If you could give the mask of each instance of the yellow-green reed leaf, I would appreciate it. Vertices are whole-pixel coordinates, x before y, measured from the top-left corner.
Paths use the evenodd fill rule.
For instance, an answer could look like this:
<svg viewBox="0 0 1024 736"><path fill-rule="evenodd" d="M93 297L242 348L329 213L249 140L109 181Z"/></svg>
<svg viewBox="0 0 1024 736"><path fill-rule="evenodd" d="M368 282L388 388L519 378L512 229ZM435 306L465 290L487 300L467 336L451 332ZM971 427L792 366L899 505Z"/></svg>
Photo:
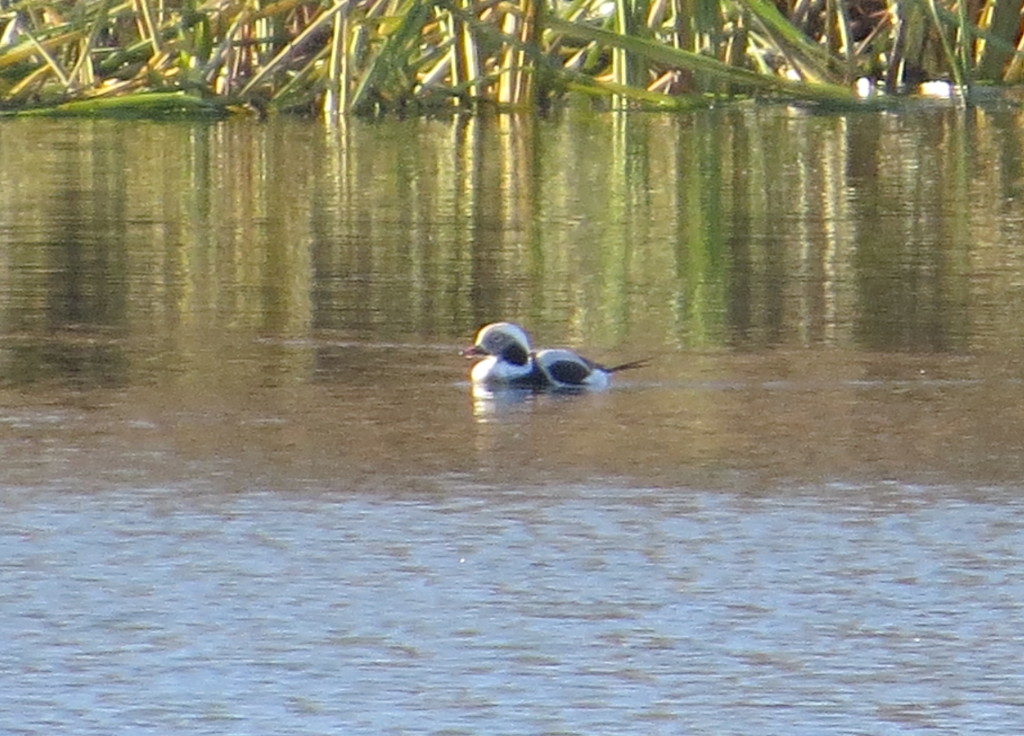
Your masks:
<svg viewBox="0 0 1024 736"><path fill-rule="evenodd" d="M957 2L959 26L959 51L958 60L962 66L962 76L961 85L970 85L972 68L972 52L973 40L966 2Z"/></svg>
<svg viewBox="0 0 1024 736"><path fill-rule="evenodd" d="M976 28L972 29L972 34L985 39L981 55L976 67L975 74L978 79L991 80L999 79L1005 66L1014 55L1015 49L1013 43L1018 31L1021 12L1024 7L1024 0L994 0L986 32Z"/></svg>
<svg viewBox="0 0 1024 736"><path fill-rule="evenodd" d="M226 114L225 106L214 104L201 98L179 92L163 93L146 92L119 96L76 100L45 108L37 108L16 112L17 116L88 116L159 117L173 114L188 115L221 115Z"/></svg>
<svg viewBox="0 0 1024 736"><path fill-rule="evenodd" d="M23 32L28 38L31 43L35 46L37 51L43 58L47 64L58 78L63 86L66 88L70 87L70 81L67 75L61 66L43 45L35 38L31 32L26 29Z"/></svg>
<svg viewBox="0 0 1024 736"><path fill-rule="evenodd" d="M85 35L85 30L75 30L46 38L39 38L38 41L26 40L0 53L0 70L23 62L37 54L40 46L48 51L58 48L66 44L78 41Z"/></svg>
<svg viewBox="0 0 1024 736"><path fill-rule="evenodd" d="M149 4L148 0L135 0L136 6L136 12L141 20L141 24L145 30L146 39L152 44L152 52L155 57L163 52L161 34L151 8Z"/></svg>
<svg viewBox="0 0 1024 736"><path fill-rule="evenodd" d="M272 101L273 109L278 110L285 110L291 108L300 108L309 109L309 105L319 90L311 81L315 79L322 74L321 65L324 58L331 52L326 47L318 53L311 57L304 67L292 76L279 88L274 91Z"/></svg>
<svg viewBox="0 0 1024 736"><path fill-rule="evenodd" d="M707 56L667 46L645 39L625 36L600 28L566 21L550 16L545 23L552 30L586 40L591 40L608 47L621 48L650 60L678 68L703 73L726 82L764 89L771 89L799 99L840 104L851 104L859 102L852 89L835 84L798 82L734 67Z"/></svg>
<svg viewBox="0 0 1024 736"><path fill-rule="evenodd" d="M811 57L827 55L825 51L816 43L809 39L782 14L774 3L764 0L740 0L741 4L754 15L772 31L789 44Z"/></svg>
<svg viewBox="0 0 1024 736"><path fill-rule="evenodd" d="M331 42L328 48L329 52L326 75L327 85L325 92L323 104L323 113L327 118L331 119L341 113L347 106L347 102L349 82L349 68L346 41L349 35L349 29L346 14L339 14L334 17L332 25L332 35Z"/></svg>
<svg viewBox="0 0 1024 736"><path fill-rule="evenodd" d="M741 4L764 25L775 41L785 47L779 50L796 52L800 56L803 71L812 73L821 81L830 80L833 76L827 67L832 61L830 54L823 48L804 34L784 17L774 3L767 0L740 0Z"/></svg>
<svg viewBox="0 0 1024 736"><path fill-rule="evenodd" d="M87 86L91 86L95 81L92 53L97 39L108 19L106 10L107 0L103 0L90 26L89 34L78 50L78 61L68 75L69 79L80 82Z"/></svg>
<svg viewBox="0 0 1024 736"><path fill-rule="evenodd" d="M351 97L349 110L357 110L365 106L369 98L370 93L383 91L390 76L396 71L408 67L410 63L409 47L414 39L418 38L423 27L431 20L432 4L421 0L407 0L399 10L398 15L402 18L402 22L391 34L386 36L379 50L370 60Z"/></svg>
<svg viewBox="0 0 1024 736"><path fill-rule="evenodd" d="M986 27L971 23L967 25L970 35L984 41L986 46L991 45L995 48L1008 54L1024 58L1024 51L1019 50L1012 41L1005 38L1015 38L1016 26L1018 18L1014 13L1012 22L1003 20L1003 24L997 27L994 22ZM942 22L954 25L959 25L961 21L959 14L938 5L935 9L939 18ZM1010 0L1012 9L1012 3L1020 2L1018 0Z"/></svg>
<svg viewBox="0 0 1024 736"><path fill-rule="evenodd" d="M534 102L535 80L533 73L535 55L530 52L537 48L537 37L541 31L540 24L542 0L520 0L516 5L509 4L501 24L503 34L509 39L514 39L514 43L506 43L498 61L499 75L496 87L497 102L502 106L515 107L527 107Z"/></svg>
<svg viewBox="0 0 1024 736"><path fill-rule="evenodd" d="M27 97L38 85L42 84L46 77L50 75L51 71L48 66L40 66L19 80L12 86L4 92L4 100L9 102L12 101L19 101L20 98Z"/></svg>
<svg viewBox="0 0 1024 736"><path fill-rule="evenodd" d="M253 76L243 88L239 94L243 97L247 96L288 60L295 52L303 46L307 39L332 20L334 16L348 6L350 0L340 0L330 8L326 10L312 22L294 39L289 43L269 62Z"/></svg>
<svg viewBox="0 0 1024 736"><path fill-rule="evenodd" d="M304 0L280 0L277 2L273 2L252 13L255 18L265 18L275 16L283 16L289 13L297 7L303 4Z"/></svg>
<svg viewBox="0 0 1024 736"><path fill-rule="evenodd" d="M936 0L924 0L931 15L935 28L955 85L962 90L966 89L967 81L966 71L961 64L961 59L947 37L940 15L938 4ZM960 19L958 15L958 23Z"/></svg>
<svg viewBox="0 0 1024 736"><path fill-rule="evenodd" d="M640 88L595 79L582 74L572 73L565 85L570 90L587 95L614 98L631 101L644 108L652 108L678 111L708 107L708 101L696 95L669 95Z"/></svg>

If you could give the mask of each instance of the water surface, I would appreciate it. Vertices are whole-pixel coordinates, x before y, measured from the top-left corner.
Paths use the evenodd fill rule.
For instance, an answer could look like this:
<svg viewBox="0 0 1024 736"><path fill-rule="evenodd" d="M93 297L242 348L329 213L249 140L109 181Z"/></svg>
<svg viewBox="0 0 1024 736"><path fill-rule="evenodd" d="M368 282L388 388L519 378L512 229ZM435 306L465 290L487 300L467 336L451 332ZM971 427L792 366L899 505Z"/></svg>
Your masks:
<svg viewBox="0 0 1024 736"><path fill-rule="evenodd" d="M550 119L395 121L330 129L302 121L148 124L81 121L3 121L0 128L0 608L0 730L11 733L732 734L1014 733L1024 727L1022 466L1020 123L1014 111L925 109L831 117L781 108L715 111L685 117L568 115ZM541 344L568 344L608 363L651 355L651 368L623 375L610 392L594 396L513 395L474 399L458 351L483 321L519 320Z"/></svg>

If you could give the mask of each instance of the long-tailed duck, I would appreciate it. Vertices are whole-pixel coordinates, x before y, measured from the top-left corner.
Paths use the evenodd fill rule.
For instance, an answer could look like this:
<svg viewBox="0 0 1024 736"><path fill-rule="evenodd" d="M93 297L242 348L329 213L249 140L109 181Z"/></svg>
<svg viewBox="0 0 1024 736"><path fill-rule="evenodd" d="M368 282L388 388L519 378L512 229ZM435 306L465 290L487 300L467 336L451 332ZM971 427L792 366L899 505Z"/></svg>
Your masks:
<svg viewBox="0 0 1024 736"><path fill-rule="evenodd" d="M583 389L600 390L608 387L611 374L619 371L642 367L650 363L647 359L606 367L582 357L572 350L561 348L532 351L527 333L518 325L507 322L497 322L485 326L478 331L473 346L462 351L463 355L471 357L486 356L472 367L470 377L473 384L489 388L567 389Z"/></svg>

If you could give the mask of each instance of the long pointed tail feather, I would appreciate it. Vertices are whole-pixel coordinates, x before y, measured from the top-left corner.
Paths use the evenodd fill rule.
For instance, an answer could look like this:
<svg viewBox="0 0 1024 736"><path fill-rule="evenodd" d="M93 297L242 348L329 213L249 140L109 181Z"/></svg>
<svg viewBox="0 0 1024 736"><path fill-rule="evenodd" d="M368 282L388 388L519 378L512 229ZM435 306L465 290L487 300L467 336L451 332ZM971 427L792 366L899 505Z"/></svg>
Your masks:
<svg viewBox="0 0 1024 736"><path fill-rule="evenodd" d="M646 367L650 365L652 358L645 358L605 368L607 372L612 373L620 371Z"/></svg>

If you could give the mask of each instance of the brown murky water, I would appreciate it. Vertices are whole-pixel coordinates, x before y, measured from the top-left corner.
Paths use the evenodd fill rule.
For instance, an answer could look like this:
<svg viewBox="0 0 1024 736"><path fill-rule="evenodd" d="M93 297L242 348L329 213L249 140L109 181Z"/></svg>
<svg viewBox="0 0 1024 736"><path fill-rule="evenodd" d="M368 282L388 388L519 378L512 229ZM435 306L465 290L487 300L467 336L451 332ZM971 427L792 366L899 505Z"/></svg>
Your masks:
<svg viewBox="0 0 1024 736"><path fill-rule="evenodd" d="M305 123L191 125L3 121L0 135L0 603L6 644L0 652L0 730L15 733L666 733L1013 733L1024 725L1020 660L1024 601L1022 380L1021 132L1014 112L924 109L899 115L819 116L769 109L678 118L570 116L550 121L404 121L331 130ZM600 395L471 397L459 349L482 321L520 320L541 344L569 344L608 362L651 355L655 361Z"/></svg>

